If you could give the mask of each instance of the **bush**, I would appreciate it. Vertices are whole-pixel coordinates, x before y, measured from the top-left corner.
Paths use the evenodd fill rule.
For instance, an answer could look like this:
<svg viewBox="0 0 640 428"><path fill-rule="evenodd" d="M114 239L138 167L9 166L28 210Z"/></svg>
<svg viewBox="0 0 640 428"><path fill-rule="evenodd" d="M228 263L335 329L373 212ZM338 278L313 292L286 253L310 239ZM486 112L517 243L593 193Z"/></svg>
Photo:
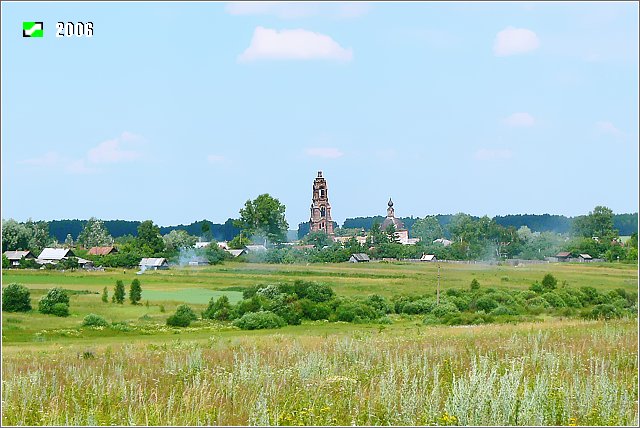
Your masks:
<svg viewBox="0 0 640 428"><path fill-rule="evenodd" d="M55 288L49 290L45 296L43 296L39 302L39 312L46 314L53 314L53 307L57 304L63 304L67 306L67 316L68 314L69 298L65 290L56 286Z"/></svg>
<svg viewBox="0 0 640 428"><path fill-rule="evenodd" d="M187 327L189 326L191 322L191 318L184 314L180 314L176 313L167 318L167 322L166 320L167 325L174 327Z"/></svg>
<svg viewBox="0 0 640 428"><path fill-rule="evenodd" d="M545 291L551 291L556 289L557 285L557 280L552 274L548 273L543 278L542 282L542 286Z"/></svg>
<svg viewBox="0 0 640 428"><path fill-rule="evenodd" d="M108 326L108 324L107 320L100 316L92 313L87 315L86 315L83 320L83 326L104 326L104 327Z"/></svg>
<svg viewBox="0 0 640 428"><path fill-rule="evenodd" d="M371 307L362 302L351 301L347 301L340 304L336 309L335 317L338 321L353 322L359 322L376 318L376 311Z"/></svg>
<svg viewBox="0 0 640 428"><path fill-rule="evenodd" d="M262 311L258 312L254 312L246 313L240 318L234 321L232 324L244 330L265 329L280 328L286 325L286 323L282 318L270 311Z"/></svg>
<svg viewBox="0 0 640 428"><path fill-rule="evenodd" d="M52 306L51 314L52 314L59 317L65 317L69 316L69 305L64 303L57 303Z"/></svg>
<svg viewBox="0 0 640 428"><path fill-rule="evenodd" d="M334 297L335 293L328 285L318 283L299 280L294 281L294 289L299 298L306 298L315 302L325 302Z"/></svg>
<svg viewBox="0 0 640 428"><path fill-rule="evenodd" d="M556 308L562 308L567 306L563 299L557 294L554 292L545 292L541 297L548 302L551 307Z"/></svg>
<svg viewBox="0 0 640 428"><path fill-rule="evenodd" d="M595 288L591 287L580 287L580 291L582 292L585 297L583 301L583 305L595 303L595 302L599 295L598 291Z"/></svg>
<svg viewBox="0 0 640 428"><path fill-rule="evenodd" d="M366 304L378 311L381 316L391 313L393 310L393 306L383 297L375 294L370 296L365 300Z"/></svg>
<svg viewBox="0 0 640 428"><path fill-rule="evenodd" d="M516 315L516 311L513 310L505 306L501 305L500 305L494 309L489 313L494 316L505 315Z"/></svg>
<svg viewBox="0 0 640 428"><path fill-rule="evenodd" d="M594 319L605 319L607 320L615 318L620 318L623 313L620 309L613 305L609 304L599 304L592 308L591 312L587 314L587 318Z"/></svg>
<svg viewBox="0 0 640 428"><path fill-rule="evenodd" d="M476 278L475 278L471 281L470 285L470 289L473 290L478 290L480 287L480 285Z"/></svg>
<svg viewBox="0 0 640 428"><path fill-rule="evenodd" d="M426 314L431 312L436 305L436 300L433 298L424 298L413 301L407 303L402 306L401 313L412 315L413 314Z"/></svg>
<svg viewBox="0 0 640 428"><path fill-rule="evenodd" d="M2 290L2 310L9 312L27 312L32 309L30 301L30 292L25 286L15 283L10 284Z"/></svg>
<svg viewBox="0 0 640 428"><path fill-rule="evenodd" d="M332 311L331 310L327 303L316 303L311 301L307 299L303 299L299 301L303 312L303 317L310 320L322 320L329 319Z"/></svg>
<svg viewBox="0 0 640 428"><path fill-rule="evenodd" d="M177 306L175 315L188 318L190 321L194 321L198 318L196 314L193 310L192 308L185 304L184 304Z"/></svg>
<svg viewBox="0 0 640 428"><path fill-rule="evenodd" d="M217 319L223 321L228 319L230 315L230 310L231 306L228 297L225 295L220 296L215 302L213 298L210 299L209 304L206 310L202 313L202 317L208 319Z"/></svg>
<svg viewBox="0 0 640 428"><path fill-rule="evenodd" d="M482 296L476 300L475 305L477 309L485 311L487 313L489 313L498 306L498 303L492 298L488 296Z"/></svg>
<svg viewBox="0 0 640 428"><path fill-rule="evenodd" d="M450 302L445 302L435 306L431 312L435 316L439 318L443 318L448 316L455 315L459 314L460 312L456 305Z"/></svg>
<svg viewBox="0 0 640 428"><path fill-rule="evenodd" d="M543 293L545 290L543 286L539 283L537 281L529 287L529 290L539 294Z"/></svg>

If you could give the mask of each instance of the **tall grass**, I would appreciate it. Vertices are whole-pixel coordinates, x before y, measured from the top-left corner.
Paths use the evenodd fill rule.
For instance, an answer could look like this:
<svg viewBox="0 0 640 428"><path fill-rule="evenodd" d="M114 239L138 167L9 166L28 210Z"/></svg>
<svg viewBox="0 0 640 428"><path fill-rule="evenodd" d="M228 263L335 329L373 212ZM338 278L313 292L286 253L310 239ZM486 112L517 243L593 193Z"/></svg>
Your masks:
<svg viewBox="0 0 640 428"><path fill-rule="evenodd" d="M86 351L62 349L12 355L3 359L2 424L15 425L426 425L638 425L638 395L637 324L633 321L600 322L575 320L513 325L461 327L422 327L376 333L361 332L323 337L276 334L265 336L226 338L214 336L203 342L174 341L160 345L130 345Z"/></svg>

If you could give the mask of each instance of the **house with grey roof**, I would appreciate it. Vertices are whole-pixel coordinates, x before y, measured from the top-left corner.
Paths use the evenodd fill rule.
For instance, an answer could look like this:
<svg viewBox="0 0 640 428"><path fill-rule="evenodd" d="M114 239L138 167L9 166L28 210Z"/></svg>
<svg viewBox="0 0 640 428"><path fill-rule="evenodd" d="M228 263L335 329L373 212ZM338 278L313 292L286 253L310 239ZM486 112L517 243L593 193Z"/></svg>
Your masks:
<svg viewBox="0 0 640 428"><path fill-rule="evenodd" d="M44 248L40 254L37 258L38 262L42 261L46 263L50 263L52 262L56 263L61 260L65 258L72 257L76 257L71 249L59 248Z"/></svg>
<svg viewBox="0 0 640 428"><path fill-rule="evenodd" d="M150 270L168 269L169 267L168 262L166 258L142 258L139 264L141 269Z"/></svg>
<svg viewBox="0 0 640 428"><path fill-rule="evenodd" d="M351 263L355 263L368 262L371 260L367 254L363 253L353 253L349 259L350 264Z"/></svg>
<svg viewBox="0 0 640 428"><path fill-rule="evenodd" d="M36 257L28 250L26 251L5 251L4 255L10 262L10 267L16 267L20 266L20 261L22 258L29 259L35 259Z"/></svg>

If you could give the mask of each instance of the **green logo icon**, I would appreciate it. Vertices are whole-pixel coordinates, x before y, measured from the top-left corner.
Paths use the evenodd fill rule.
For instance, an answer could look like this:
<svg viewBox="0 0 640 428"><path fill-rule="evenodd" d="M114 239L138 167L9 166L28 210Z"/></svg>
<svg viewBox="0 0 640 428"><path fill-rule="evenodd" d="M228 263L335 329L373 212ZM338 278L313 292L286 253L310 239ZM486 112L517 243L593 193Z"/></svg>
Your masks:
<svg viewBox="0 0 640 428"><path fill-rule="evenodd" d="M43 37L44 31L44 27L43 22L23 22L23 37Z"/></svg>

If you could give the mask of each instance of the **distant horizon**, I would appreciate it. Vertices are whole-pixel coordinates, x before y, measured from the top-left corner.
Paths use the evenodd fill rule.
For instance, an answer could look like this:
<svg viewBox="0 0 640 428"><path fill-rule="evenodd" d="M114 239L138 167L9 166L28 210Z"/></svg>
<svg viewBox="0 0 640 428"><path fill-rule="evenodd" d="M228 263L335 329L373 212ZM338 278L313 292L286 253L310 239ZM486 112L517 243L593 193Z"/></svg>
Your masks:
<svg viewBox="0 0 640 428"><path fill-rule="evenodd" d="M137 219L111 218L104 218L92 216L104 222L111 221L144 222L142 221L152 220L155 225L162 228L178 226L182 225L185 226L205 220L213 224L224 224L228 219L238 220L239 216L232 217L219 221L206 218L194 220L190 222L182 222L170 224L160 224L151 218ZM569 219L575 218L579 216L588 215L588 212L574 216L569 216L564 214L548 213L520 213L500 214L493 216L486 215L490 218L523 215L531 215L540 216L544 215L557 216L563 216ZM30 219L35 222L40 221L50 222L53 221L86 221L91 217L83 218L55 218L51 219L35 218ZM337 223L340 228L347 219L366 218L379 216L384 217L387 213L383 214L350 216L340 221L334 219L332 220ZM484 216L465 212L460 212L456 213L440 213L427 216L442 216L455 215L461 213L480 218ZM289 230L297 230L298 224L310 221L292 223L287 219L289 223ZM426 216L404 215L400 215L396 214L397 218L423 218ZM613 215L629 215L638 214L638 211L630 212L615 212L614 210ZM7 220L12 219L21 223L27 222L29 218L23 219L18 219L11 217L3 217L2 220ZM291 229L292 225L296 227L295 229ZM593 211L593 207L592 209L588 211Z"/></svg>

